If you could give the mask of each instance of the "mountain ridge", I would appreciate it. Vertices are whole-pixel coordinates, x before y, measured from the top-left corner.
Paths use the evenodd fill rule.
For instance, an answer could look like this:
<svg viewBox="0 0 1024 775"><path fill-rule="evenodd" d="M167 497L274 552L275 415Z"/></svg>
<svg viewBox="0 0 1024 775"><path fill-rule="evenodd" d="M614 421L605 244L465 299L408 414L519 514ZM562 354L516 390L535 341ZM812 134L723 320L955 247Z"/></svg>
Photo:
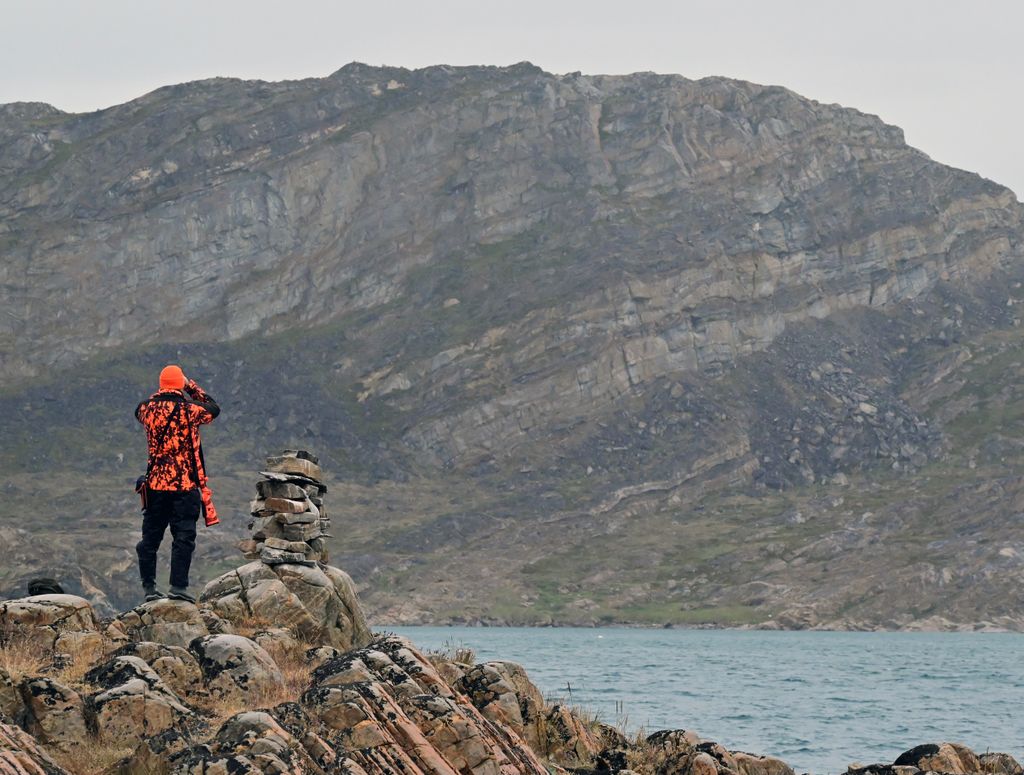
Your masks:
<svg viewBox="0 0 1024 775"><path fill-rule="evenodd" d="M54 114L38 106L19 119L0 113L0 282L7 314L0 317L0 411L8 424L2 461L9 509L38 511L30 476L55 477L69 488L42 532L82 540L81 581L122 605L131 594L132 557L104 531L132 529L131 499L116 495L142 454L129 413L164 360L179 360L226 406L222 427L210 429L207 453L231 512L242 518L253 463L274 447L314 447L337 473L344 498L337 544L372 610L392 621L615 622L902 627L929 619L1019 627L1024 607L1011 592L1024 556L1016 482L1018 295L1024 210L1010 191L976 175L945 167L906 145L902 131L860 111L805 100L789 90L716 77L550 75L535 67L394 69L352 64L325 78L276 83L212 79L162 89L95 114ZM924 540L935 525L963 540L964 557ZM205 560L221 568L231 551L227 534L206 547ZM908 580L948 576L956 595ZM878 550L893 567L858 574ZM53 550L26 547L17 567ZM921 562L900 555L901 544L919 547ZM812 584L801 569L809 564L825 576ZM986 503L995 482L1005 495Z"/></svg>

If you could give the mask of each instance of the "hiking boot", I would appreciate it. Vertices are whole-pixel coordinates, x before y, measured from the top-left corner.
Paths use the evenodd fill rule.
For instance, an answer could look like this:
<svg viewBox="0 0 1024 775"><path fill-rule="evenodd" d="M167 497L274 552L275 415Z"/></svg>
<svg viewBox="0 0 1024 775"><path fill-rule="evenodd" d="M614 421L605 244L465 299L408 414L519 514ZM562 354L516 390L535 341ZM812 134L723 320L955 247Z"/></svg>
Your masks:
<svg viewBox="0 0 1024 775"><path fill-rule="evenodd" d="M194 604L196 603L195 598L189 594L187 590L182 588L171 587L171 590L168 596L169 599L183 601Z"/></svg>
<svg viewBox="0 0 1024 775"><path fill-rule="evenodd" d="M167 596L163 592L154 587L144 587L145 602L151 602L163 599Z"/></svg>

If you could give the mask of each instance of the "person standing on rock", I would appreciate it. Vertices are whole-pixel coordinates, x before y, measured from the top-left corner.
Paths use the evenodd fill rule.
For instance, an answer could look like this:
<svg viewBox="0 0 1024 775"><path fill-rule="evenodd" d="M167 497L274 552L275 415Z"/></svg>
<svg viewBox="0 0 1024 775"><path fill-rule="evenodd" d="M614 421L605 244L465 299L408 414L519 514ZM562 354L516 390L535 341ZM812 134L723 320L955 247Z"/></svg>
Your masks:
<svg viewBox="0 0 1024 775"><path fill-rule="evenodd" d="M170 566L170 598L195 602L188 591L190 566L195 545L197 520L204 511L207 527L219 522L206 486L206 476L198 426L214 421L221 411L218 404L176 365L168 365L160 372L158 392L138 405L135 415L145 429L148 445L148 462L146 474L137 481L137 490L142 494L143 504L142 537L136 547L145 600L152 601L166 596L156 588L157 553L166 530L170 528L172 539Z"/></svg>

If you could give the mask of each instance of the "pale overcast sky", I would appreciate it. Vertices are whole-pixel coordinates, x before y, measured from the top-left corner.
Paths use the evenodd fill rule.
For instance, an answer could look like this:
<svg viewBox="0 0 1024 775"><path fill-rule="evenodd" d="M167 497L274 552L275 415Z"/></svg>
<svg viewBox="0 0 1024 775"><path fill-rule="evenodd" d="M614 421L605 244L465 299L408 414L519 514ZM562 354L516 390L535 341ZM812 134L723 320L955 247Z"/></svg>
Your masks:
<svg viewBox="0 0 1024 775"><path fill-rule="evenodd" d="M70 111L87 111L126 101L162 85L215 76L276 80L327 75L351 61L414 67L436 64L506 64L528 60L551 72L622 73L645 70L688 76L722 75L785 86L814 99L856 107L904 128L909 142L942 162L969 169L1024 193L1024 159L1017 149L1024 111L1020 81L1024 71L1024 2L1004 0L675 0L581 1L575 0L365 0L361 2L234 0L0 0L0 102L40 100Z"/></svg>

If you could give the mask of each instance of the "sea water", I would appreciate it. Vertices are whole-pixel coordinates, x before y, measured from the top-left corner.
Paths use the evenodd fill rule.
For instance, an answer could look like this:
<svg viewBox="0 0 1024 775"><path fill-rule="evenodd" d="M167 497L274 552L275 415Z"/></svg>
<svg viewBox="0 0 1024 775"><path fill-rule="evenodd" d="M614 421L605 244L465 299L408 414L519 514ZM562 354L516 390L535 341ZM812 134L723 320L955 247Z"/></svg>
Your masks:
<svg viewBox="0 0 1024 775"><path fill-rule="evenodd" d="M581 706L604 721L629 730L688 729L735 750L779 756L799 772L842 773L850 763L891 763L902 752L921 743L948 741L965 743L977 752L1003 751L1024 762L1024 635L967 633L867 633L649 629L403 627L390 629L408 637L421 649L472 648L478 661L501 659L521 663L547 698Z"/></svg>

